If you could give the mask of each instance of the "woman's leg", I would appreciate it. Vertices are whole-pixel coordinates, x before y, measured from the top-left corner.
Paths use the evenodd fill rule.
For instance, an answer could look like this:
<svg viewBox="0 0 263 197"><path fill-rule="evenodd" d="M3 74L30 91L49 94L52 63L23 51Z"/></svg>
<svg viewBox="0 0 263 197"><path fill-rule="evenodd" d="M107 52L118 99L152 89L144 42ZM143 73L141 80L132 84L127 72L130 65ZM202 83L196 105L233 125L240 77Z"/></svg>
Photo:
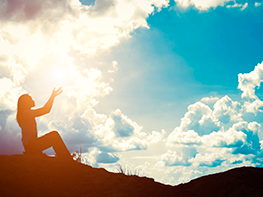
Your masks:
<svg viewBox="0 0 263 197"><path fill-rule="evenodd" d="M32 139L29 143L25 145L23 144L25 151L24 153L35 154L39 154L37 155L41 154L39 155L43 154L42 150L36 145L38 145L37 141L37 137L36 139Z"/></svg>
<svg viewBox="0 0 263 197"><path fill-rule="evenodd" d="M70 153L67 148L60 135L57 131L52 131L52 132L45 134L45 135L38 138L37 138L36 142L37 147L42 151L46 149L51 147L52 146L55 152L59 158L72 158Z"/></svg>

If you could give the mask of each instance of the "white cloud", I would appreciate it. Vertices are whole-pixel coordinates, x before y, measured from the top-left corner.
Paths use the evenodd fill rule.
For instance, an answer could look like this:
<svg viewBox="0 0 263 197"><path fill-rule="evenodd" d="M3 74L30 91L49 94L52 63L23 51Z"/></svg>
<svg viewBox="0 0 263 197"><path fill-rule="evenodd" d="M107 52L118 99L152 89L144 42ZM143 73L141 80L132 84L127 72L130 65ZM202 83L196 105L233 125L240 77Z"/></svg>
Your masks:
<svg viewBox="0 0 263 197"><path fill-rule="evenodd" d="M101 151L106 152L121 152L131 150L145 150L149 145L157 143L164 139L165 131L160 132L153 131L150 135L142 131L142 127L121 113L119 109L116 110L107 116L103 114L99 114L93 109L88 109L79 117L74 116L70 116L71 118L64 117L59 120L50 120L49 126L49 130L55 129L63 132L65 136L65 140L69 143L72 150L79 144L83 144L84 148L94 147L98 147ZM68 121L64 122L66 118Z"/></svg>
<svg viewBox="0 0 263 197"><path fill-rule="evenodd" d="M254 70L249 73L239 74L238 75L238 81L239 83L238 88L243 92L241 96L243 97L241 98L248 98L255 99L259 98L255 95L255 89L256 87L260 87L260 84L263 80L262 75L263 77L263 62L257 65Z"/></svg>
<svg viewBox="0 0 263 197"><path fill-rule="evenodd" d="M240 101L233 101L228 95L221 98L213 97L205 97L199 101L189 106L179 125L166 137L166 131L146 133L140 125L117 109L106 115L98 112L93 108L99 103L99 99L108 95L113 91L110 83L105 79L108 72L117 72L118 61L110 61L104 69L107 74L90 62L89 58L94 56L102 50L108 49L121 41L130 37L131 32L140 27L149 28L146 20L149 15L169 5L169 0L133 0L129 1L115 0L97 0L94 5L84 6L78 0L64 1L37 1L33 3L29 1L12 1L1 0L0 37L0 91L0 147L1 155L22 152L21 133L15 121L15 114L17 98L23 93L28 92L32 95L36 102L37 106L44 104L54 86L63 86L64 92L56 100L51 113L37 120L40 135L53 129L58 130L72 152L83 143L83 151L88 163L95 166L104 165L135 158L122 158L122 153L137 150L136 154L146 153L151 155L153 162L144 164L141 168L150 176L156 176L159 181L172 184L187 181L203 174L240 165L252 165L254 161L262 166L262 139L259 135L262 131L260 122L246 120L245 115L252 112L256 114L263 113L260 109L263 103L255 94L255 88L259 87L262 80L263 63L257 65L251 73L239 74L239 88L243 93ZM229 1L219 0L215 1L177 0L177 4L187 7L192 5L201 10L206 10L212 7L223 6ZM146 149L150 147L154 151L154 155ZM243 8L248 5L244 3Z"/></svg>
<svg viewBox="0 0 263 197"><path fill-rule="evenodd" d="M105 122L94 127L93 132L97 139L103 143L104 148L111 150L120 151L134 150L139 149L139 150L144 149L146 149L149 144L147 137L148 137L146 133L142 131L142 127L140 126L135 122L134 122L126 116L122 114L120 110L118 109L114 111L113 111L105 121Z"/></svg>
<svg viewBox="0 0 263 197"><path fill-rule="evenodd" d="M189 180L205 174L217 172L240 166L255 165L262 165L262 160L260 156L262 153L262 139L259 134L262 133L261 124L255 121L246 121L244 114L248 113L246 106L247 99L243 98L238 102L232 100L228 95L221 98L204 98L188 107L188 110L183 117L179 126L175 128L169 136L164 139L165 131L159 132L154 131L150 134L144 133L141 126L124 115L119 109L107 116L96 113L94 110L90 109L81 116L81 121L87 125L87 130L93 135L95 140L93 147L98 147L95 156L90 156L90 160L93 160L94 165L103 166L116 169L116 163L106 165L106 163L97 163L97 155L102 154L105 162L108 160L113 162L118 160L119 163L131 162L134 169L138 169L139 165L132 163L137 157L127 157L121 156L124 150L128 155L127 150L139 149L145 151L137 151L136 156L145 153L150 154L149 157L145 156L138 156L140 162L148 161L143 165L140 164L143 175L154 177L156 181L160 181L171 184L176 184L189 181ZM155 143L163 150L154 156L147 149L148 147L156 152ZM113 151L118 153L118 155L112 155ZM104 146L96 146L100 144ZM256 112L259 113L255 107Z"/></svg>
<svg viewBox="0 0 263 197"><path fill-rule="evenodd" d="M241 12L242 11L248 7L248 3L242 4L235 3L232 5L228 5L225 7L230 8L240 8Z"/></svg>
<svg viewBox="0 0 263 197"><path fill-rule="evenodd" d="M232 101L231 97L225 96L224 97L217 101L214 106L213 117L220 121L221 125L223 124L226 126L229 122L230 124L230 126L234 122L242 121L242 117L241 119L242 113L242 108L240 103L236 101Z"/></svg>
<svg viewBox="0 0 263 197"><path fill-rule="evenodd" d="M233 101L228 95L221 98L206 97L195 103L189 106L187 111L181 121L180 125L173 130L166 140L166 145L170 150L160 156L159 160L155 165L162 169L162 172L168 172L173 176L178 176L178 169L182 170L185 168L193 172L201 172L201 174L197 173L196 177L204 173L220 171L239 166L254 165L262 165L261 155L263 154L262 149L262 130L261 126L262 120L256 121L252 118L246 120L249 114L262 115L262 111L258 108L262 106L262 102L257 96L255 92L255 88L260 86L262 79L262 68L263 63L256 65L254 70L249 73L239 74L239 89L243 91L241 101ZM159 180L165 180L170 183L177 183L175 178L164 175ZM196 152L192 155L186 152L181 151L181 147L188 148L193 148ZM193 174L187 179L178 178L182 181L188 181L195 175Z"/></svg>
<svg viewBox="0 0 263 197"><path fill-rule="evenodd" d="M22 154L23 150L24 150L21 141L21 132L16 121L16 115L15 111L9 109L3 110L1 107L0 114L0 150L1 154L12 154L17 153Z"/></svg>
<svg viewBox="0 0 263 197"><path fill-rule="evenodd" d="M215 166L222 165L220 164L224 161L224 157L225 155L227 150L225 149L220 149L222 150L218 150L214 153L210 153L208 152L203 155L204 154L198 154L191 160L193 163L193 165L198 166L217 167Z"/></svg>
<svg viewBox="0 0 263 197"><path fill-rule="evenodd" d="M122 114L120 110L117 110L111 114L111 118L112 118L114 122L114 126L113 130L116 136L119 137L128 137L133 135L135 131L135 129L141 130L141 129L137 124L132 122L132 121Z"/></svg>
<svg viewBox="0 0 263 197"><path fill-rule="evenodd" d="M168 136L167 143L168 146L172 146L174 144L197 144L201 143L201 139L197 132L193 131L195 130L190 130L183 132L178 129L180 128L177 128Z"/></svg>
<svg viewBox="0 0 263 197"><path fill-rule="evenodd" d="M165 152L160 152L156 155L152 156L151 162L142 167L144 174L148 176L153 176L158 181L171 184L175 184L188 181L193 178L210 173L226 170L233 167L251 165L261 165L263 160L259 157L262 153L262 140L259 135L262 131L261 124L255 121L247 122L244 116L247 112L246 102L251 102L245 97L239 101L233 101L228 95L221 98L204 98L188 107L188 110L183 117L179 126L175 128L169 136L164 139L165 131L159 132L154 131L150 134L143 132L143 128L126 116L118 109L107 116L105 115L96 113L93 109L88 109L80 118L74 128L80 133L82 132L81 125L86 128L84 137L88 133L92 135L93 142L91 147L97 147L96 152L94 148L90 149L94 156L90 155L90 159L89 163L100 166L105 166L106 162L115 161L123 162L128 159L121 156L123 151L132 150L146 150L144 151L138 151L135 155L147 152L148 147L153 147L155 143L160 147L166 145ZM97 163L98 155L100 155L104 163ZM149 157L138 156L141 162L146 160ZM114 163L107 165L114 169ZM256 113L261 113L255 107ZM137 169L138 165L132 165ZM251 76L250 81L255 79ZM114 154L118 151L118 155ZM250 76L249 74L243 75Z"/></svg>
<svg viewBox="0 0 263 197"><path fill-rule="evenodd" d="M147 136L147 141L151 144L156 144L163 140L165 136L166 132L167 131L163 130L160 132L154 131L153 130L151 134Z"/></svg>
<svg viewBox="0 0 263 197"><path fill-rule="evenodd" d="M236 3L232 5L228 5L225 7L229 8L242 7L243 5L244 4L240 4Z"/></svg>
<svg viewBox="0 0 263 197"><path fill-rule="evenodd" d="M248 3L246 3L242 6L241 11L242 11L248 7Z"/></svg>
<svg viewBox="0 0 263 197"><path fill-rule="evenodd" d="M97 159L111 155L106 151L124 151L134 149L145 149L149 144L156 143L163 138L164 133L155 132L148 134L142 131L142 127L117 110L113 111L109 116L98 113L92 108L98 104L98 98L107 96L113 90L105 78L103 71L109 68L99 70L96 65L90 64L89 58L93 57L101 50L107 49L119 43L121 39L127 39L134 30L141 27L149 28L146 20L149 15L169 5L169 0L134 0L130 1L116 0L98 0L89 6L83 5L77 0L43 1L14 1L0 0L0 46L0 66L1 70L0 77L0 109L4 114L6 110L15 111L18 97L25 92L30 93L38 106L44 104L54 86L63 86L63 92L56 100L50 114L37 120L40 134L43 134L50 130L57 129L73 151L82 143L86 152L88 148L96 146L104 150ZM116 72L118 63L114 60L108 72ZM1 123L1 135L4 136L7 128ZM14 131L20 133L19 129Z"/></svg>
<svg viewBox="0 0 263 197"><path fill-rule="evenodd" d="M239 83L238 88L243 92L241 96L243 96L241 97L248 100L245 103L245 107L247 112L256 113L261 106L263 106L263 102L257 97L255 93L255 89L260 87L260 84L263 80L263 61L262 63L257 65L254 70L249 73L239 74L238 75L238 81Z"/></svg>
<svg viewBox="0 0 263 197"><path fill-rule="evenodd" d="M234 125L233 126L234 129L237 130L242 131L245 135L246 133L246 141L234 150L234 154L238 154L240 153L246 155L250 154L254 154L255 155L259 153L260 149L260 140L258 134L260 132L261 128L260 124L259 124L256 122L251 122L249 123L245 122L241 122Z"/></svg>
<svg viewBox="0 0 263 197"><path fill-rule="evenodd" d="M146 19L156 8L160 11L161 7L167 7L169 2L165 0L149 0L139 1L135 0L127 2L122 0L108 1L97 0L94 5L88 6L83 5L77 0L68 1L64 0L54 2L49 0L33 3L27 0L21 1L12 1L1 0L1 13L3 13L0 18L1 27L0 30L0 45L2 46L0 50L0 55L6 55L11 57L8 63L13 59L12 54L14 54L26 63L22 67L27 70L26 66L32 69L47 52L56 53L66 53L71 49L79 50L83 53L92 54L101 49L106 49L119 43L121 38L129 38L131 32L140 27L148 27ZM95 16L91 13L95 11L100 14Z"/></svg>
<svg viewBox="0 0 263 197"><path fill-rule="evenodd" d="M229 148L228 152L233 152L236 154L240 153L245 154L256 154L260 149L260 144L258 134L261 129L261 125L256 122L247 122L243 121L242 116L244 112L241 103L231 100L227 95L218 100L214 105L213 111L205 105L200 102L194 104L189 106L188 111L182 119L180 126L175 128L173 132L168 136L167 140L167 144L169 147L178 145L179 144L184 144L190 146L198 146L202 149L203 147L210 148L214 147L223 148ZM199 132L199 130L203 131L206 130L211 132L202 133L204 132ZM215 130L215 124L218 127ZM208 118L211 122L207 121Z"/></svg>
<svg viewBox="0 0 263 197"><path fill-rule="evenodd" d="M112 64L112 68L107 70L109 71L107 72L111 73L116 72L118 69L117 64L118 66L118 62L117 61L113 61Z"/></svg>
<svg viewBox="0 0 263 197"><path fill-rule="evenodd" d="M97 69L93 69L85 64L81 67L73 63L74 58L66 54L70 50L75 49L87 54L93 54L98 50L108 48L118 43L121 38L128 38L133 30L140 27L148 27L146 19L154 10L154 8L160 9L168 6L168 1L163 0L157 1L131 1L127 2L122 0L108 1L97 0L94 5L88 6L82 5L78 0L44 1L37 1L33 3L27 0L19 1L13 1L1 0L0 33L0 45L1 77L7 77L1 80L9 80L8 84L12 84L13 87L22 85L21 93L23 89L30 91L37 91L44 90L45 93L51 86L62 85L73 106L68 105L64 105L64 112L74 111L74 106L78 109L85 105L91 107L98 103L94 97L108 95L112 90L108 83L100 81L102 75L101 71ZM117 70L117 62L113 60L111 72ZM123 16L128 13L122 11L127 9L132 11L129 17ZM99 15L97 16L92 15L94 9ZM32 85L31 80L36 80L39 82ZM13 103L11 108L14 108L14 101L10 101ZM44 86L39 87L40 83ZM46 76L50 76L48 80Z"/></svg>
<svg viewBox="0 0 263 197"><path fill-rule="evenodd" d="M261 140L260 143L261 150L263 150L263 140Z"/></svg>
<svg viewBox="0 0 263 197"><path fill-rule="evenodd" d="M53 17L55 15L63 15L63 10L66 11L66 9L70 9L69 4L68 6L68 1L64 0L56 1L48 0L37 2L39 1L33 2L29 0L17 1L15 1L1 0L1 14L2 12L1 18L4 22L8 22L13 21L20 22L30 20L34 20L41 17L44 13L47 16L52 13L53 13Z"/></svg>
<svg viewBox="0 0 263 197"><path fill-rule="evenodd" d="M12 110L16 110L17 104L17 99L19 96L23 91L23 89L15 84L11 79L7 78L0 78L0 93L1 91L0 100L0 108L1 110L5 110L9 109Z"/></svg>
<svg viewBox="0 0 263 197"><path fill-rule="evenodd" d="M203 97L200 101L205 104L208 105L212 104L212 105L217 101L220 99L218 97L214 97L210 96L211 97Z"/></svg>
<svg viewBox="0 0 263 197"><path fill-rule="evenodd" d="M186 8L190 6L195 6L197 9L202 10L208 10L210 8L214 8L218 6L223 6L227 3L235 0L175 0L176 3L182 7Z"/></svg>
<svg viewBox="0 0 263 197"><path fill-rule="evenodd" d="M261 6L262 4L263 3L255 2L254 6L257 7Z"/></svg>
<svg viewBox="0 0 263 197"><path fill-rule="evenodd" d="M225 6L228 8L240 8L241 12L242 11L248 7L248 3L247 2L243 4L236 3L236 1L234 0L175 0L175 1L180 7L187 8L190 6L194 6L196 8L200 10L205 11L211 8L215 8L219 6ZM256 7L261 5L261 4L256 2L255 5ZM227 4L230 3L232 2L235 4Z"/></svg>
<svg viewBox="0 0 263 197"><path fill-rule="evenodd" d="M210 134L202 137L202 142L205 146L216 147L237 147L246 142L246 136L243 132L235 130L236 129L230 128L229 130L225 131L221 130L217 132L213 132Z"/></svg>
<svg viewBox="0 0 263 197"><path fill-rule="evenodd" d="M85 154L83 154L82 158L84 161L84 163L97 167L100 163L115 163L119 160L118 156L112 153L109 153L101 151L97 148L95 147L93 148L92 148L90 152Z"/></svg>
<svg viewBox="0 0 263 197"><path fill-rule="evenodd" d="M213 111L206 105L200 102L196 102L196 103L191 105L188 107L188 111L181 120L180 126L175 128L173 132L169 135L167 140L167 144L171 145L173 143L200 143L200 139L199 136L202 136L210 133L214 131L215 130L219 130L219 125L220 123L217 118L213 115Z"/></svg>
<svg viewBox="0 0 263 197"><path fill-rule="evenodd" d="M164 164L166 166L175 166L179 165L186 166L191 165L191 164L190 160L196 156L197 152L197 151L195 148L191 147L186 147L188 148L183 148L180 150L174 151L168 150L167 153L163 154L160 159Z"/></svg>

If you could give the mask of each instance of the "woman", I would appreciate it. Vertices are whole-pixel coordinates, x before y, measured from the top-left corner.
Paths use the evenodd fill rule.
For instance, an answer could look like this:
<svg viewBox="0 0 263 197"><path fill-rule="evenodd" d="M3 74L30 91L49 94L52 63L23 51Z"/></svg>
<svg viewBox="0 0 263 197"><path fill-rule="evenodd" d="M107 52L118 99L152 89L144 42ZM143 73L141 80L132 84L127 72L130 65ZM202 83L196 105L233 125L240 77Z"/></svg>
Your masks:
<svg viewBox="0 0 263 197"><path fill-rule="evenodd" d="M35 118L49 113L52 107L55 97L62 93L62 88L56 89L54 88L50 97L46 104L42 108L34 109L30 108L35 107L35 103L31 96L27 94L21 95L18 100L17 107L17 121L22 131L22 142L26 153L37 154L43 154L42 151L51 147L53 148L59 158L72 158L70 153L64 143L61 137L57 131L53 131L44 135L45 136L38 137L37 130L37 126Z"/></svg>

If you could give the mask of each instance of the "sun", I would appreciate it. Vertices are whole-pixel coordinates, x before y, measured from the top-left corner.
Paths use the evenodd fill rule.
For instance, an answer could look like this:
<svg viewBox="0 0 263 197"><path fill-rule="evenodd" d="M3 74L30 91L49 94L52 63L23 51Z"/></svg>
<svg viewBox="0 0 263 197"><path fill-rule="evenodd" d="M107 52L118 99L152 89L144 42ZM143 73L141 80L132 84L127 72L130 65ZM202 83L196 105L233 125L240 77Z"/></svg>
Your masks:
<svg viewBox="0 0 263 197"><path fill-rule="evenodd" d="M61 70L58 70L54 72L54 76L58 81L62 81L65 77L65 73Z"/></svg>
<svg viewBox="0 0 263 197"><path fill-rule="evenodd" d="M52 81L57 85L63 85L65 82L66 78L66 74L64 70L62 69L57 69L53 71L52 74Z"/></svg>

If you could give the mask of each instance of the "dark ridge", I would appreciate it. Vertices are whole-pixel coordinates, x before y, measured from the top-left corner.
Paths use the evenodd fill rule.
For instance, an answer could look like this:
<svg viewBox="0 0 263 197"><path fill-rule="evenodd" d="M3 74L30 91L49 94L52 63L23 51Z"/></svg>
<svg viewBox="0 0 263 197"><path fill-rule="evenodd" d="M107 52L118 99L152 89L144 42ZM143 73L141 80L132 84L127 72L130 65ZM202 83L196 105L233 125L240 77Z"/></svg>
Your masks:
<svg viewBox="0 0 263 197"><path fill-rule="evenodd" d="M238 168L216 174L201 177L191 181L188 183L175 186L166 185L156 182L152 179L147 177L129 176L119 173L112 173L100 168L96 168L75 162L63 160L56 158L42 156L22 155L0 155L0 196L6 197L13 196L35 196L40 197L65 196L79 197L83 196L92 197L155 197L196 197L200 196L205 197L233 197L238 196L263 197L263 168L246 167Z"/></svg>
<svg viewBox="0 0 263 197"><path fill-rule="evenodd" d="M174 191L178 197L184 196L207 197L263 197L263 168L249 167L241 167L239 168L235 168L227 171L201 177L193 180L186 184L181 184L175 187Z"/></svg>

